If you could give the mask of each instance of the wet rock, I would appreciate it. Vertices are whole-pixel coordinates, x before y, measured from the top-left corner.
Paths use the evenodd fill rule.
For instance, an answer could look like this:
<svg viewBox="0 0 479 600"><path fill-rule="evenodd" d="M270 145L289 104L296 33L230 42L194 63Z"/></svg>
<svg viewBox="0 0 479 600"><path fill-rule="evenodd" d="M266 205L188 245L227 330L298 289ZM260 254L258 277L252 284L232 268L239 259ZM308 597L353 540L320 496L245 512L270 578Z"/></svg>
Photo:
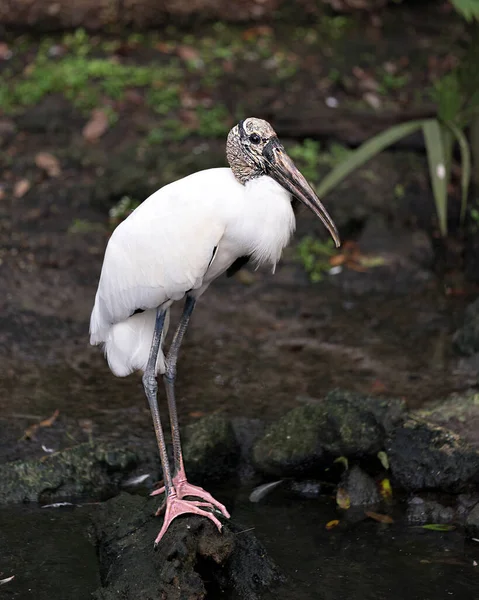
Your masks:
<svg viewBox="0 0 479 600"><path fill-rule="evenodd" d="M479 503L474 506L474 507L470 512L467 517L466 522L466 530L469 536L477 538L479 535Z"/></svg>
<svg viewBox="0 0 479 600"><path fill-rule="evenodd" d="M471 355L479 352L479 299L468 306L465 312L463 326L456 331L453 337L454 347L461 353L465 355Z"/></svg>
<svg viewBox="0 0 479 600"><path fill-rule="evenodd" d="M397 484L408 490L433 489L448 491L457 493L468 483L477 480L479 473L479 453L456 434L445 428L435 425L424 420L411 418L393 432L388 445L388 454L392 473Z"/></svg>
<svg viewBox="0 0 479 600"><path fill-rule="evenodd" d="M236 473L240 455L240 449L232 426L230 421L218 415L210 415L195 422L187 427L185 432L184 457L185 464L189 477L199 483L206 481L222 481Z"/></svg>
<svg viewBox="0 0 479 600"><path fill-rule="evenodd" d="M240 448L240 462L237 473L239 478L242 483L247 482L254 478L256 471L253 462L253 447L256 442L264 433L266 427L264 422L258 419L250 419L242 417L237 417L232 420L232 424L237 441Z"/></svg>
<svg viewBox="0 0 479 600"><path fill-rule="evenodd" d="M368 419L371 415L378 425L387 433L391 431L406 418L407 411L405 401L398 398L385 398L378 396L371 396L340 389L336 389L329 392L326 396L326 404L337 404L346 403L347 405L356 409L361 413L363 419Z"/></svg>
<svg viewBox="0 0 479 600"><path fill-rule="evenodd" d="M28 501L38 502L55 501L74 496L92 496L99 497L112 493L117 490L123 478L131 472L141 460L139 453L118 444L82 444L36 460L10 462L0 466L0 504L17 503Z"/></svg>
<svg viewBox="0 0 479 600"><path fill-rule="evenodd" d="M221 535L208 519L194 516L177 518L172 524L155 552L153 543L161 526L161 519L153 516L156 506L152 501L124 493L105 503L94 517L94 527L98 543L102 588L93 595L98 600L156 598L199 600L208 597L218 597L227 591L233 592L238 599L256 600L263 589L280 580L280 573L252 532L247 531L230 522L225 523Z"/></svg>
<svg viewBox="0 0 479 600"><path fill-rule="evenodd" d="M357 466L354 466L344 473L340 486L345 490L348 496L352 507L357 506L371 505L379 503L381 498L375 482L370 476Z"/></svg>
<svg viewBox="0 0 479 600"><path fill-rule="evenodd" d="M439 524L450 524L456 519L456 511L451 507L445 506L434 500L427 500L417 496L415 496L408 500L407 520L410 525L423 525L428 523Z"/></svg>
<svg viewBox="0 0 479 600"><path fill-rule="evenodd" d="M462 522L465 522L467 517L471 511L479 502L479 494L477 493L461 494L457 497L456 511L458 519Z"/></svg>
<svg viewBox="0 0 479 600"><path fill-rule="evenodd" d="M296 494L304 498L315 498L320 496L322 490L322 486L320 481L312 480L307 480L297 481L293 480L290 484L290 489Z"/></svg>
<svg viewBox="0 0 479 600"><path fill-rule="evenodd" d="M428 406L412 412L411 416L417 416L430 422L447 428L473 447L479 450L479 394L474 390L459 394L452 394L448 399L429 404Z"/></svg>
<svg viewBox="0 0 479 600"><path fill-rule="evenodd" d="M343 456L365 456L377 453L384 446L386 434L397 423L402 420L405 408L402 402L395 399L387 400L339 390L335 390L316 404L310 404L296 408L268 427L263 437L254 445L253 452L254 460L258 469L270 475L292 475L313 472L321 467L331 463L332 457Z"/></svg>

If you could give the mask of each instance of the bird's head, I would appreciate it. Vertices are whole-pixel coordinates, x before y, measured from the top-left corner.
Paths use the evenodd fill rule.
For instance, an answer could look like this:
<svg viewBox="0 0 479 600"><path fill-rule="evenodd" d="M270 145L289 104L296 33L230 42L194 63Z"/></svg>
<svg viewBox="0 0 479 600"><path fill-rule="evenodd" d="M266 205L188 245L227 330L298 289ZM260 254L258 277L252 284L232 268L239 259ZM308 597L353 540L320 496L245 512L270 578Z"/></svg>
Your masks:
<svg viewBox="0 0 479 600"><path fill-rule="evenodd" d="M312 188L287 154L271 125L262 119L250 117L241 121L230 131L227 139L226 152L229 164L237 180L244 184L253 179L267 174L274 179L285 189L309 208L315 215L319 217L330 233L337 247L340 245L339 235L335 224Z"/></svg>

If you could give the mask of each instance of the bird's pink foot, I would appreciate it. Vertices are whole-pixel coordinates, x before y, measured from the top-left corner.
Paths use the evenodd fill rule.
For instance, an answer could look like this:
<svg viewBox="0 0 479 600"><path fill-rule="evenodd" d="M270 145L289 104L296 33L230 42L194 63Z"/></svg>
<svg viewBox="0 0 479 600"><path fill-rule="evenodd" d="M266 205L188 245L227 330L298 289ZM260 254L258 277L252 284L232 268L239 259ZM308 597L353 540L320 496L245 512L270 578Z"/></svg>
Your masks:
<svg viewBox="0 0 479 600"><path fill-rule="evenodd" d="M230 518L230 515L225 506L219 502L210 494L201 487L189 484L187 480L182 478L180 481L180 476L175 476L173 479L173 484L178 498L182 499L186 497L194 497L199 498L221 512L225 518ZM164 493L165 489L163 486L162 488L155 490L151 493L151 497L157 495ZM165 506L164 503L158 510L156 514L158 516L164 510Z"/></svg>
<svg viewBox="0 0 479 600"><path fill-rule="evenodd" d="M210 504L208 503L180 499L177 495L173 493L167 497L165 502L166 508L164 520L162 527L155 541L155 547L156 547L166 532L172 521L177 517L183 514L195 514L209 518L216 526L221 533L222 525L212 512L206 509L210 508Z"/></svg>

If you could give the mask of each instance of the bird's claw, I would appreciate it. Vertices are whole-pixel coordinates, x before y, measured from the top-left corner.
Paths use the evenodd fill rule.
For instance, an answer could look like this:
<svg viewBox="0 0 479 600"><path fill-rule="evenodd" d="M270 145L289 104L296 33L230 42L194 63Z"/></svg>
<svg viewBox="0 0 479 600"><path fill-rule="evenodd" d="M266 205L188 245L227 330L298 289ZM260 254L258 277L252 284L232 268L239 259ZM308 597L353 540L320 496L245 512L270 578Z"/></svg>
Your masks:
<svg viewBox="0 0 479 600"><path fill-rule="evenodd" d="M217 510L226 518L230 518L230 515L225 506L219 502L210 494L201 487L189 484L186 479L180 481L176 476L173 480L173 484L178 498L182 499L186 497L194 497L199 498L207 503ZM149 495L154 496L159 495L165 492L165 486L154 491ZM156 512L156 516L160 515L164 510L165 504L163 503Z"/></svg>
<svg viewBox="0 0 479 600"><path fill-rule="evenodd" d="M219 532L222 532L222 525L212 512L206 509L210 507L209 503L200 502L181 499L175 494L174 494L166 498L166 510L163 525L154 543L155 549L163 537L172 521L177 517L183 514L195 514L199 516L203 516L209 518L216 526Z"/></svg>

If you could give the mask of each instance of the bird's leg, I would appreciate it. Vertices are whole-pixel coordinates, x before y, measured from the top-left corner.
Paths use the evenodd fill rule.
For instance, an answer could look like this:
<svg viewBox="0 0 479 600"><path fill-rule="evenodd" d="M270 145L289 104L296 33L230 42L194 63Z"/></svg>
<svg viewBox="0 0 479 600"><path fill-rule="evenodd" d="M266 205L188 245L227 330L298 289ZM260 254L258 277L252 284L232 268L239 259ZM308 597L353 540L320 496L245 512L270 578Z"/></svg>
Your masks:
<svg viewBox="0 0 479 600"><path fill-rule="evenodd" d="M174 472L173 483L178 497L192 496L200 498L219 510L228 519L230 516L225 506L213 498L210 494L200 487L189 484L186 475L183 460L177 412L175 394L176 366L180 347L196 302L193 297L187 296L181 318L177 329L174 335L166 360L166 370L164 376L164 383L168 402L174 457ZM167 489L165 479L165 487L158 490L154 491L152 495L160 494Z"/></svg>
<svg viewBox="0 0 479 600"><path fill-rule="evenodd" d="M166 312L158 308L148 363L143 376L143 384L151 412L161 460L165 484L165 515L163 525L155 541L155 546L159 543L173 519L182 514L187 514L191 513L210 518L221 532L222 525L218 520L209 510L204 509L210 507L204 503L185 500L177 493L172 479L157 400L156 366Z"/></svg>

